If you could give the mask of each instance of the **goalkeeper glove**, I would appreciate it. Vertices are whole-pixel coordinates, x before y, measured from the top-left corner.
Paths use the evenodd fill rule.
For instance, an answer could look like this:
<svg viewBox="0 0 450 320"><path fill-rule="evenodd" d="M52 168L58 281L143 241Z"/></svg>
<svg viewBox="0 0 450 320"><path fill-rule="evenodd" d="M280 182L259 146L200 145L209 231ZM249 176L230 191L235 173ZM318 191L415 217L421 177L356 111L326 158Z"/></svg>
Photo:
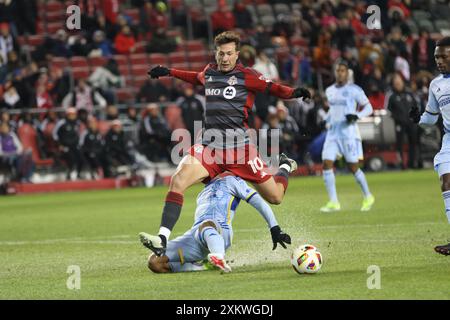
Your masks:
<svg viewBox="0 0 450 320"><path fill-rule="evenodd" d="M167 68L160 65L158 65L150 70L148 73L152 79L158 79L159 77L166 76L170 75L170 69Z"/></svg>
<svg viewBox="0 0 450 320"><path fill-rule="evenodd" d="M360 118L355 114L347 114L345 115L347 122L347 123L351 124L357 121Z"/></svg>
<svg viewBox="0 0 450 320"><path fill-rule="evenodd" d="M311 94L310 94L309 90L305 89L306 88L298 87L300 88L295 88L292 94L292 98L298 98L309 99L311 98Z"/></svg>
<svg viewBox="0 0 450 320"><path fill-rule="evenodd" d="M409 117L414 123L418 123L420 120L421 116L419 108L416 106L413 106L409 112Z"/></svg>
<svg viewBox="0 0 450 320"><path fill-rule="evenodd" d="M286 249L287 248L285 244L285 243L290 244L291 244L291 239L289 235L283 232L279 226L278 225L273 227L270 230L272 238L273 244L273 250L275 250L277 246L278 243Z"/></svg>

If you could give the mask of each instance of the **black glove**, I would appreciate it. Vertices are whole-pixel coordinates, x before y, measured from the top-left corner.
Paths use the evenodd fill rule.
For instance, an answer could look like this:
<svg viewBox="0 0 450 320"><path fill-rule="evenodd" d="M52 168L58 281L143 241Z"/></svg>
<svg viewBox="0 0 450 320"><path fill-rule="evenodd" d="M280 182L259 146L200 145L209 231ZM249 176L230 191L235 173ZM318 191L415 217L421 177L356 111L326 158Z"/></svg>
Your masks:
<svg viewBox="0 0 450 320"><path fill-rule="evenodd" d="M166 76L170 75L170 69L167 68L160 65L158 65L150 70L148 73L152 79L158 79L159 77Z"/></svg>
<svg viewBox="0 0 450 320"><path fill-rule="evenodd" d="M351 124L357 121L360 118L355 114L347 114L345 115L347 122L347 123Z"/></svg>
<svg viewBox="0 0 450 320"><path fill-rule="evenodd" d="M283 232L279 226L278 225L273 227L270 230L272 238L273 244L273 250L275 250L277 246L278 243L286 249L287 248L285 244L285 243L290 244L291 244L291 239L289 235Z"/></svg>
<svg viewBox="0 0 450 320"><path fill-rule="evenodd" d="M418 123L420 120L421 116L419 108L416 106L413 106L409 112L409 117L414 123Z"/></svg>
<svg viewBox="0 0 450 320"><path fill-rule="evenodd" d="M305 89L306 88L298 87L300 88L295 88L292 94L292 98L298 98L309 99L311 98L311 94L310 94L309 90Z"/></svg>

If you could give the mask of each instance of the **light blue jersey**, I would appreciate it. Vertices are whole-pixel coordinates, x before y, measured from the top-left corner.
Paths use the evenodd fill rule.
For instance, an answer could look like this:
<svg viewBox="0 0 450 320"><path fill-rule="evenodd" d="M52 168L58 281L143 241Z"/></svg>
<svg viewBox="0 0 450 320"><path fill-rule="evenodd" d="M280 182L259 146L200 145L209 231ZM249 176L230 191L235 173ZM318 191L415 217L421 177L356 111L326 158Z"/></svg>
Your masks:
<svg viewBox="0 0 450 320"><path fill-rule="evenodd" d="M267 223L269 229L278 224L271 208L255 190L248 186L244 180L238 177L232 175L213 179L200 193L197 198L197 207L195 213L194 223L191 229L181 236L168 242L166 254L171 262L182 261L196 261L204 259L208 252L205 241L201 237L198 231L200 225L204 222L209 221L213 222L224 239L226 249L231 246L233 234L232 227L232 222L237 208L241 200L246 201L257 210Z"/></svg>
<svg viewBox="0 0 450 320"><path fill-rule="evenodd" d="M429 88L429 95L427 105L425 111L422 115L419 124L422 126L433 125L437 122L440 113L442 115L445 134L442 141L442 146L440 152L434 157L434 165L440 176L446 173L450 173L450 75L440 75L431 81Z"/></svg>
<svg viewBox="0 0 450 320"><path fill-rule="evenodd" d="M326 89L325 93L329 104L329 108L327 121L328 125L327 139L357 139L361 140L360 134L356 123L348 124L346 120L346 114L356 114L360 118L366 117L372 113L372 107L367 97L361 88L354 84L347 84L339 87L335 83ZM359 112L358 107L363 107Z"/></svg>
<svg viewBox="0 0 450 320"><path fill-rule="evenodd" d="M343 156L348 163L357 163L363 156L361 137L356 123L348 124L346 117L347 114L354 114L361 118L365 117L371 114L373 109L367 97L361 88L354 84L348 84L341 86L334 84L326 89L325 93L329 104L329 110L327 116L327 125L328 129L322 153L322 159L325 160L335 161L338 157Z"/></svg>

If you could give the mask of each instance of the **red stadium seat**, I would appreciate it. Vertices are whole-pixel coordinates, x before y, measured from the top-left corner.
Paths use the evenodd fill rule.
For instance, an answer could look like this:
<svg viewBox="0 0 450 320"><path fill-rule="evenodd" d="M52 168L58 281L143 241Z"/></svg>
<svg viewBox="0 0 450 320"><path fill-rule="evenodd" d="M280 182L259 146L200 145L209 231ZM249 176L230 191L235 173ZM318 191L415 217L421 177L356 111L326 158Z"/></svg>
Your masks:
<svg viewBox="0 0 450 320"><path fill-rule="evenodd" d="M136 90L139 90L149 78L147 74L146 76L136 76L132 78L133 86Z"/></svg>
<svg viewBox="0 0 450 320"><path fill-rule="evenodd" d="M44 41L44 36L40 34L36 34L38 35L30 35L28 38L28 44L31 46L37 46L41 45Z"/></svg>
<svg viewBox="0 0 450 320"><path fill-rule="evenodd" d="M206 63L191 63L190 66L189 70L199 72L203 71L206 65Z"/></svg>
<svg viewBox="0 0 450 320"><path fill-rule="evenodd" d="M58 1L51 0L46 3L45 8L46 12L55 12L64 11L64 5L59 1Z"/></svg>
<svg viewBox="0 0 450 320"><path fill-rule="evenodd" d="M121 75L125 77L127 77L131 75L130 70L128 65L119 65L119 69L120 75Z"/></svg>
<svg viewBox="0 0 450 320"><path fill-rule="evenodd" d="M136 76L146 76L149 69L147 65L132 65L131 68L131 75Z"/></svg>
<svg viewBox="0 0 450 320"><path fill-rule="evenodd" d="M88 62L92 69L95 69L95 67L102 66L104 66L108 60L108 58L101 56L99 57L92 57L88 58Z"/></svg>
<svg viewBox="0 0 450 320"><path fill-rule="evenodd" d="M166 87L170 89L171 88L173 87L173 78L171 77L160 77L158 81Z"/></svg>
<svg viewBox="0 0 450 320"><path fill-rule="evenodd" d="M89 67L89 66L88 62L86 58L82 56L75 56L71 58L70 59L70 64L72 68L83 67Z"/></svg>
<svg viewBox="0 0 450 320"><path fill-rule="evenodd" d="M292 37L290 40L290 45L293 46L305 47L308 46L308 41L306 39L299 37Z"/></svg>
<svg viewBox="0 0 450 320"><path fill-rule="evenodd" d="M129 58L131 65L139 65L148 64L148 59L147 54L133 54L129 56Z"/></svg>
<svg viewBox="0 0 450 320"><path fill-rule="evenodd" d="M126 103L131 102L135 100L135 94L133 88L129 87L125 88L119 88L115 91L117 99L120 103Z"/></svg>
<svg viewBox="0 0 450 320"><path fill-rule="evenodd" d="M64 10L61 11L50 11L46 12L45 17L45 19L47 23L52 22L57 22L61 21L61 17L66 15Z"/></svg>
<svg viewBox="0 0 450 320"><path fill-rule="evenodd" d="M166 55L164 54L154 53L148 55L148 60L150 65L167 65L168 63L168 59Z"/></svg>
<svg viewBox="0 0 450 320"><path fill-rule="evenodd" d="M64 68L69 66L69 60L67 58L61 57L53 57L51 61L51 66L53 66L59 68Z"/></svg>
<svg viewBox="0 0 450 320"><path fill-rule="evenodd" d="M37 133L33 126L29 124L24 124L18 128L18 136L21 142L24 149L31 149L32 153L32 158L36 166L49 166L53 165L53 159L41 159L38 151L37 140Z"/></svg>
<svg viewBox="0 0 450 320"><path fill-rule="evenodd" d="M200 40L188 40L187 42L186 40L185 46L188 53L190 52L197 51L205 50L206 49L204 43Z"/></svg>
<svg viewBox="0 0 450 320"><path fill-rule="evenodd" d="M174 52L169 54L169 60L170 64L181 63L186 63L187 61L187 60L186 56L184 52Z"/></svg>
<svg viewBox="0 0 450 320"><path fill-rule="evenodd" d="M189 70L189 66L188 63L174 63L176 64L171 64L171 66L170 67L175 69L184 70Z"/></svg>
<svg viewBox="0 0 450 320"><path fill-rule="evenodd" d="M116 61L119 66L123 66L124 65L128 66L129 60L128 62L128 57L125 55L114 55L113 57Z"/></svg>
<svg viewBox="0 0 450 320"><path fill-rule="evenodd" d="M75 68L72 68L72 73L74 78L77 79L85 79L89 77L90 73L90 71L88 67L79 67Z"/></svg>
<svg viewBox="0 0 450 320"><path fill-rule="evenodd" d="M205 64L209 62L210 61L208 55L206 51L198 51L196 52L192 52L188 54L188 59L189 63L205 63Z"/></svg>
<svg viewBox="0 0 450 320"><path fill-rule="evenodd" d="M64 22L58 21L60 22L50 22L46 24L46 30L48 34L55 34L58 30L66 28Z"/></svg>

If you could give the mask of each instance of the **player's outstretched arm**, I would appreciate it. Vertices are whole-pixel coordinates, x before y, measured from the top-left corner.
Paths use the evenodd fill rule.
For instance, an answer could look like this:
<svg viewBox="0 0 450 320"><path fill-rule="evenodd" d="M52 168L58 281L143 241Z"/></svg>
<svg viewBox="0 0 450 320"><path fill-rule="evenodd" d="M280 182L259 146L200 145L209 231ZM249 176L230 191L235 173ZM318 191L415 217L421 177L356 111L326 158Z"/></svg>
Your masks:
<svg viewBox="0 0 450 320"><path fill-rule="evenodd" d="M291 239L289 235L282 231L277 222L274 214L271 208L257 192L248 200L248 203L256 209L266 221L270 230L272 238L273 246L274 251L279 243L283 248L286 248L286 243L291 245Z"/></svg>
<svg viewBox="0 0 450 320"><path fill-rule="evenodd" d="M159 77L168 76L172 76L184 81L188 82L194 85L200 85L202 84L199 78L200 73L192 71L178 70L179 69L170 68L170 69L161 65L158 65L150 70L148 73L151 78L154 79L158 79Z"/></svg>
<svg viewBox="0 0 450 320"><path fill-rule="evenodd" d="M297 98L310 99L311 95L309 91L305 88L294 88L276 83L275 83L270 80L265 79L262 75L251 69L247 69L245 76L245 84L248 90L256 92L264 92L282 99L292 99Z"/></svg>
<svg viewBox="0 0 450 320"><path fill-rule="evenodd" d="M423 127L434 125L438 120L440 111L437 100L434 95L430 87L429 94L428 103L422 115L421 116L420 111L417 106L409 111L409 115L412 121L418 124Z"/></svg>

